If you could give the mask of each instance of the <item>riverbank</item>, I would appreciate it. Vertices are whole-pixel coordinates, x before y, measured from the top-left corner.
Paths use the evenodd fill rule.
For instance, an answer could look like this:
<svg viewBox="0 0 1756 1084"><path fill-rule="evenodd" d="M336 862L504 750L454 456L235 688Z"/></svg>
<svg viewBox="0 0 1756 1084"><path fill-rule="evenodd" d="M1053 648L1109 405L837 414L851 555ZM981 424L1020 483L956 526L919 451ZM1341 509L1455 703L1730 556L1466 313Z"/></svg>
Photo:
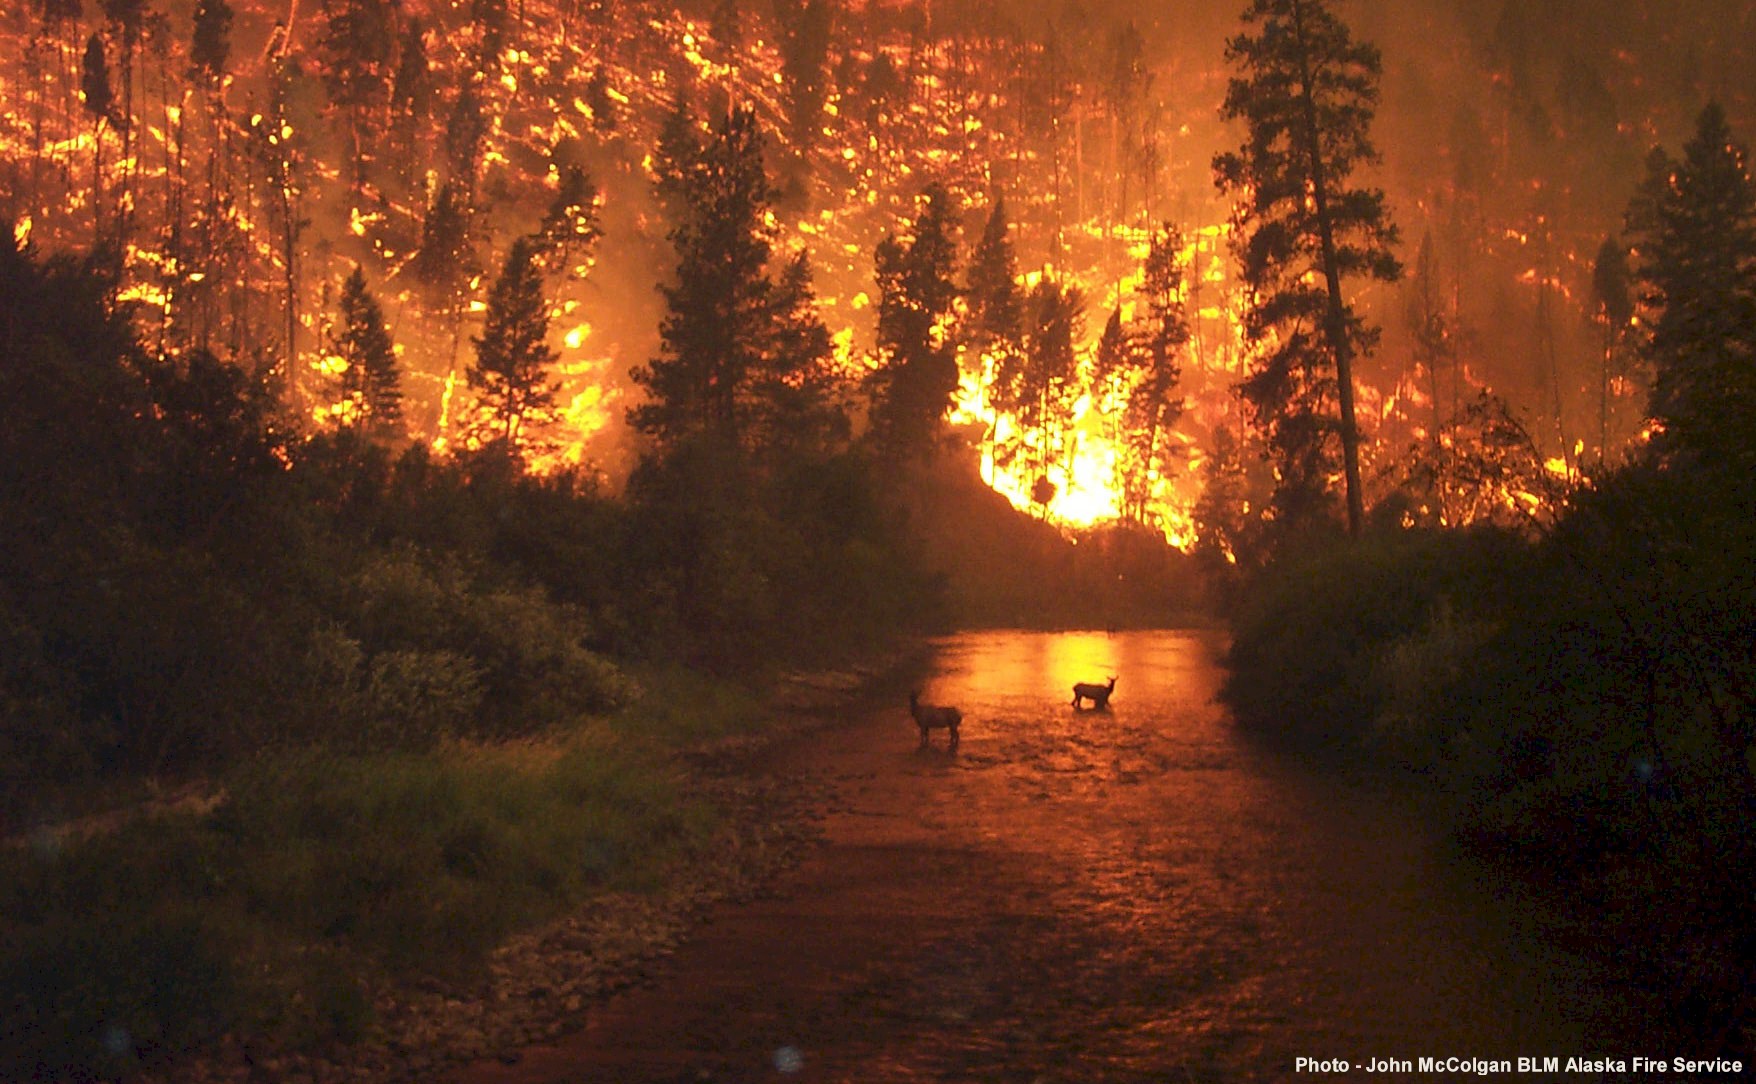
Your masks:
<svg viewBox="0 0 1756 1084"><path fill-rule="evenodd" d="M672 673L651 678L674 686L627 711L539 741L440 749L421 756L329 759L258 766L255 776L227 781L231 793L197 808L143 809L83 833L45 834L9 850L8 934L23 950L8 954L9 1025L8 1066L0 1076L59 1080L384 1082L426 1080L450 1064L517 1057L520 1048L567 1032L588 1003L643 980L713 903L753 898L813 844L819 797L810 788L760 781L743 768L767 748L825 726L899 682L920 649L906 644L856 668L783 675L760 697Z"/></svg>

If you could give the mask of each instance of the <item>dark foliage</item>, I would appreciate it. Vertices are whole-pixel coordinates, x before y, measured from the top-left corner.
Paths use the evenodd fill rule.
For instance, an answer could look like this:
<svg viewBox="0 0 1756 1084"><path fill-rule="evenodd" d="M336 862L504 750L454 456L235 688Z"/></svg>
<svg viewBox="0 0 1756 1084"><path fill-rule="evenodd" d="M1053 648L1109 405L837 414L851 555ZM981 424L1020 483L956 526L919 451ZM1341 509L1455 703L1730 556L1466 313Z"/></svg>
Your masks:
<svg viewBox="0 0 1756 1084"><path fill-rule="evenodd" d="M907 237L887 236L875 250L875 273L879 297L877 337L882 362L869 379L873 444L887 459L898 460L930 454L942 433L942 423L957 389L958 374L955 345L944 326L958 292L953 276L956 253L955 207L947 189L931 184L921 196L920 210Z"/></svg>
<svg viewBox="0 0 1756 1084"><path fill-rule="evenodd" d="M1396 279L1401 269L1392 251L1397 238L1382 191L1349 184L1355 170L1378 159L1369 132L1377 101L1381 61L1377 47L1357 41L1322 0L1255 0L1243 15L1251 29L1228 42L1227 57L1239 74L1229 82L1222 118L1244 121L1247 137L1239 151L1215 156L1216 179L1223 191L1241 195L1233 244L1251 300L1245 316L1246 335L1255 342L1273 335L1274 347L1258 361L1242 389L1267 437L1279 474L1273 504L1277 521L1294 529L1329 516L1328 479L1338 464L1343 470L1349 532L1358 535L1365 518L1352 369L1354 358L1370 350L1378 336L1342 294L1345 278Z"/></svg>
<svg viewBox="0 0 1756 1084"><path fill-rule="evenodd" d="M518 454L561 416L557 400L559 384L550 380L550 371L560 353L548 344L549 306L538 261L538 243L526 236L516 240L488 296L483 332L475 340L477 359L468 371L469 386L479 394L478 414L469 428L470 437L482 445L499 444L506 454Z"/></svg>

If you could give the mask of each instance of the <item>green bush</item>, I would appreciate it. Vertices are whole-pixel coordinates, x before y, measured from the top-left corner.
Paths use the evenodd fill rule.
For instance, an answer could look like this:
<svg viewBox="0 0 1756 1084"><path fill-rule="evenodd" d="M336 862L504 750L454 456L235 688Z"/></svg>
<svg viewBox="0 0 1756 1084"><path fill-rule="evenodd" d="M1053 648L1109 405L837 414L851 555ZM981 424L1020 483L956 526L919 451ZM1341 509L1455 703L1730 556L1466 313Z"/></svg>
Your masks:
<svg viewBox="0 0 1756 1084"><path fill-rule="evenodd" d="M479 667L470 659L453 651L392 650L381 653L372 660L363 695L362 737L366 748L414 750L428 749L446 737L464 733L481 709L484 697Z"/></svg>
<svg viewBox="0 0 1756 1084"><path fill-rule="evenodd" d="M1482 650L1496 635L1497 625L1491 621L1458 619L1452 600L1442 595L1426 624L1379 647L1370 663L1369 682L1377 692L1378 706L1365 740L1371 750L1412 768L1430 768L1449 755L1461 719L1456 698L1461 683L1483 664Z"/></svg>
<svg viewBox="0 0 1756 1084"><path fill-rule="evenodd" d="M304 656L306 694L331 709L321 737L343 748L423 748L444 735L517 737L614 709L628 699L632 688L615 665L582 646L588 628L579 609L558 605L537 588L483 585L451 561L402 546L371 556L348 582L335 619L312 630Z"/></svg>
<svg viewBox="0 0 1756 1084"><path fill-rule="evenodd" d="M1498 601L1514 590L1529 559L1528 546L1515 536L1494 531L1392 532L1271 566L1249 589L1236 617L1224 695L1244 725L1323 746L1346 749L1370 740L1379 717L1411 707L1391 703L1383 682L1390 653L1404 643L1404 666L1439 667L1440 673L1461 673L1470 665L1466 658L1444 661L1435 656L1452 649L1463 650L1480 638L1479 620L1491 620ZM1452 629L1434 628L1441 613Z"/></svg>

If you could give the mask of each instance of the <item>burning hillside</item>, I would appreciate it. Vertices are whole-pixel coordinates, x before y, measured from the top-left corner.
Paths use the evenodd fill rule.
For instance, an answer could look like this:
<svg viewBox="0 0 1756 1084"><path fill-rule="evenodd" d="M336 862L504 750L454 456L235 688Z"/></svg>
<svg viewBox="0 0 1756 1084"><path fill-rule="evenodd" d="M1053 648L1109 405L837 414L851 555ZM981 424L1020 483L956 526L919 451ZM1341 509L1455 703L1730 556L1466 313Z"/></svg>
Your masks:
<svg viewBox="0 0 1756 1084"><path fill-rule="evenodd" d="M873 253L884 237L907 235L928 185L941 185L955 207L957 280L966 282L978 234L1002 199L1020 296L1066 307L1059 361L1032 354L1033 404L1001 387L1006 361L968 336L970 301L960 296L932 334L957 355L959 381L950 420L981 459L982 477L1019 507L1070 527L1121 518L1152 525L1181 547L1194 542L1193 508L1224 457L1252 507L1269 479L1252 468L1255 430L1235 388L1265 345L1242 332L1247 297L1230 257L1237 211L1216 197L1209 160L1236 137L1218 123L1226 22L1171 8L1143 23L1083 5L1001 15L980 4L773 2L675 6L643 0L160 0L35 0L6 15L1 208L37 248L111 251L124 299L163 356L201 349L271 379L310 427L349 426L361 410L340 342L344 285L357 267L380 306L401 376L401 433L443 449L479 443L477 394L467 377L495 284L518 237L543 232L553 244L539 256L555 404L552 422L524 429L527 459L540 470L571 463L622 478L642 447L625 418L642 394L629 375L655 353L675 215L656 191L668 123L705 131L729 108L751 109L766 133L777 251L805 253L847 397L883 365ZM1357 371L1365 474L1377 497L1407 480L1408 449L1458 446L1468 405L1490 388L1560 474L1609 457L1642 429L1639 383L1592 287L1593 261L1648 142L1676 129L1688 88L1653 86L1681 34L1651 10L1543 36L1515 7L1461 2L1417 18L1392 5L1362 4L1361 26L1385 36L1388 154L1376 172L1402 225L1409 282L1364 288L1360 303L1386 333ZM1104 359L1105 329L1140 335L1152 239L1168 224L1178 239L1169 293L1188 324L1150 422L1129 407L1143 371ZM553 232L558 196L581 175L589 185L570 205L579 228ZM1470 46L1436 57L1422 35L1453 35ZM1410 515L1455 519L1430 502Z"/></svg>

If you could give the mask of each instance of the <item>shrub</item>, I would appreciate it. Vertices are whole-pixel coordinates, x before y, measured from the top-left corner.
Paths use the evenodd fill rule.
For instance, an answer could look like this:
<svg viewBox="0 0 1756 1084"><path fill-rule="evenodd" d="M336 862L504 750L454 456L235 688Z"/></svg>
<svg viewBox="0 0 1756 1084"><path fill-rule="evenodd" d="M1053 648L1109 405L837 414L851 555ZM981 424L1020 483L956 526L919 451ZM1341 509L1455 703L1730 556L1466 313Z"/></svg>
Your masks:
<svg viewBox="0 0 1756 1084"><path fill-rule="evenodd" d="M1482 665L1482 649L1496 636L1497 626L1492 621L1458 619L1451 598L1441 595L1427 623L1410 634L1393 639L1379 647L1370 663L1369 679L1379 702L1366 739L1369 748L1409 767L1431 768L1450 753L1450 746L1462 722L1456 697L1460 683Z"/></svg>
<svg viewBox="0 0 1756 1084"><path fill-rule="evenodd" d="M444 737L463 733L480 712L484 695L479 668L469 658L452 651L390 650L373 658L363 691L361 744L366 750L419 750L433 747Z"/></svg>
<svg viewBox="0 0 1756 1084"><path fill-rule="evenodd" d="M328 735L345 740L360 730L371 737L365 747L386 749L405 741L420 749L444 734L517 736L613 709L627 700L631 688L614 664L583 647L587 627L580 610L554 603L539 588L483 585L453 562L403 546L375 556L349 581L339 623L316 631L306 652L309 681L328 691L325 699L341 708L348 732Z"/></svg>
<svg viewBox="0 0 1756 1084"><path fill-rule="evenodd" d="M1465 647L1457 635L1468 628L1468 640L1480 639L1477 614L1494 614L1495 602L1515 590L1529 561L1528 548L1513 535L1485 530L1464 532L1394 532L1320 552L1302 560L1284 559L1252 584L1234 622L1229 674L1222 693L1246 726L1320 745L1351 748L1366 740L1387 704L1382 681L1386 655L1401 640L1427 664L1439 665L1440 640L1450 635L1452 649ZM1454 624L1449 633L1434 630L1434 620L1443 611ZM1460 673L1469 663L1460 657L1445 665Z"/></svg>

